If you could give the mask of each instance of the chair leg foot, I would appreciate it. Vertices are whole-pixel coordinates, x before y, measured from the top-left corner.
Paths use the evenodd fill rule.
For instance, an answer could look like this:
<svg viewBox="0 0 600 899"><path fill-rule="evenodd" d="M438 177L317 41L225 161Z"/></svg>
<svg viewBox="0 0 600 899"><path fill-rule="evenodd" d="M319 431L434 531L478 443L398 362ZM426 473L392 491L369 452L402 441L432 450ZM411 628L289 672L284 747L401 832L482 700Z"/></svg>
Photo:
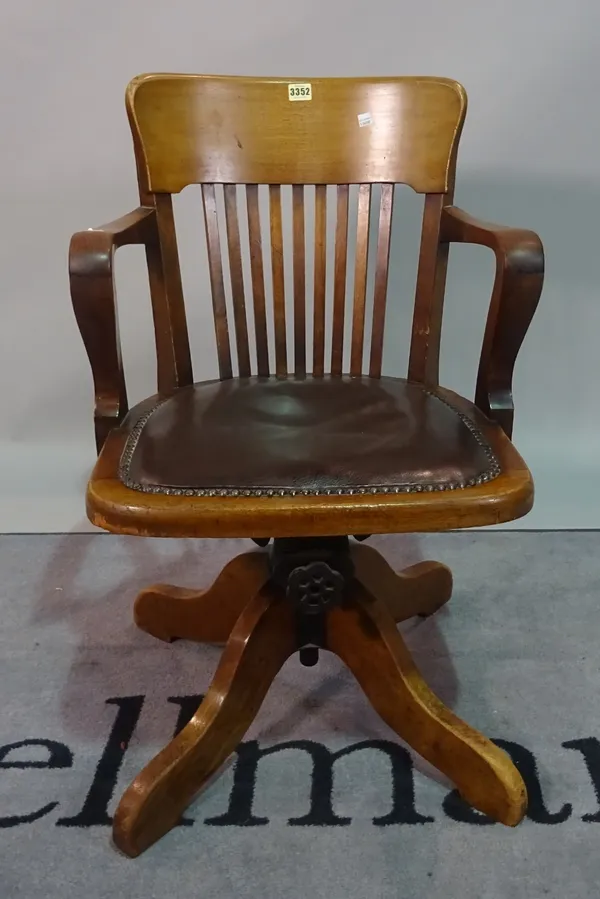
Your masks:
<svg viewBox="0 0 600 899"><path fill-rule="evenodd" d="M281 597L281 593L267 585L245 607L230 635L211 685L197 712L187 725L140 773L123 795L114 817L113 838L118 848L130 857L138 856L173 827L195 796L235 749L256 715L272 681L288 657L297 649L293 606Z"/></svg>
<svg viewBox="0 0 600 899"><path fill-rule="evenodd" d="M433 561L424 561L411 566L397 573L377 550L365 544L357 544L352 547L352 557L355 568L355 577L369 592L384 602L397 623L418 615L426 617L436 612L449 601L452 593L452 574L449 568L441 563Z"/></svg>
<svg viewBox="0 0 600 899"><path fill-rule="evenodd" d="M208 643L225 643L235 624L247 603L266 582L269 576L267 553L255 551L237 556L224 567L211 587L201 591L160 584L145 589L137 596L134 606L134 620L138 627L156 638L169 642L179 638Z"/></svg>
<svg viewBox="0 0 600 899"><path fill-rule="evenodd" d="M353 673L373 706L386 723L424 758L446 775L455 783L464 800L497 821L512 826L518 824L525 814L527 802L525 785L515 766L504 752L449 710L429 688L416 668L386 604L355 582L345 606L333 609L328 616L327 631L327 647L344 661Z"/></svg>

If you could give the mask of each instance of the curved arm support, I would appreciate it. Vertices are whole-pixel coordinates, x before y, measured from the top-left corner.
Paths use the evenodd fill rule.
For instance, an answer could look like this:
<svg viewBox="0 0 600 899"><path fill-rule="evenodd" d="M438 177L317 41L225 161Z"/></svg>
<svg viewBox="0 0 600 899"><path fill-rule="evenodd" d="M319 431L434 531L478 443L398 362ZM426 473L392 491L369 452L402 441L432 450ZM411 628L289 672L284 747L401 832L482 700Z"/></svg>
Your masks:
<svg viewBox="0 0 600 899"><path fill-rule="evenodd" d="M478 220L457 207L445 207L442 213L441 228L441 241L477 244L490 248L496 256L496 273L486 325L478 372L475 401L477 406L489 417L497 422L510 438L512 434L514 411L512 392L512 380L515 361L538 304L543 284L544 268L544 254L540 238L532 231L496 225Z"/></svg>
<svg viewBox="0 0 600 899"><path fill-rule="evenodd" d="M94 418L97 449L99 453L110 430L121 422L128 409L126 388L122 363L113 269L113 260L116 249L123 245L148 243L156 229L155 209L148 207L142 207L106 225L73 234L69 251L69 271L71 295L75 315L92 369L95 394L95 409Z"/></svg>

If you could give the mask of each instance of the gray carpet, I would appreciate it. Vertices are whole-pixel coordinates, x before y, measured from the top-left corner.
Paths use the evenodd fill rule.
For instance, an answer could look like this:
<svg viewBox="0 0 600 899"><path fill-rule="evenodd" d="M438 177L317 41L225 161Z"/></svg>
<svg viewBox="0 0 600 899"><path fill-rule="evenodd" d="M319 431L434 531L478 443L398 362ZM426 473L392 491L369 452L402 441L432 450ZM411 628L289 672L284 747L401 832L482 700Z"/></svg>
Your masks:
<svg viewBox="0 0 600 899"><path fill-rule="evenodd" d="M188 820L135 862L124 858L111 847L109 821L118 797L139 768L170 738L208 684L218 657L218 649L155 642L131 624L131 602L140 587L159 580L190 586L207 585L228 558L252 545L244 541L156 541L100 535L0 537L0 674L3 700L0 718L0 897L32 899L98 897L232 897L253 899L374 897L496 899L597 897L600 876L600 533L496 532L378 538L370 541L399 567L427 557L449 563L455 574L455 594L449 607L430 620L403 625L416 659L432 687L460 714L512 752L528 782L531 804L528 819L514 831L491 823L456 800L449 784L418 759L411 759L372 711L347 671L327 653L315 669L304 669L293 659L285 666L237 757L188 812Z"/></svg>

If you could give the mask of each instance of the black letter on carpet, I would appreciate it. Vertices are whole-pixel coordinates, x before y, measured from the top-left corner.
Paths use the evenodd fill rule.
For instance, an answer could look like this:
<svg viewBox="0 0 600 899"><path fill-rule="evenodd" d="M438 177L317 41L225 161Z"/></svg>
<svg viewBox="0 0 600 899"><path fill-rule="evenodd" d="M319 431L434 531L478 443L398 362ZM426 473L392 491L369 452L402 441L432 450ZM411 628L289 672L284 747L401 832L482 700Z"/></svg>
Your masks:
<svg viewBox="0 0 600 899"><path fill-rule="evenodd" d="M17 742L0 747L0 769L52 768L51 769L72 767L73 757L69 748L64 743L41 739L34 739ZM58 801L47 804L37 811L25 815L0 817L0 828L7 828L35 821L41 818L58 806ZM6 761L7 755L14 750L32 746L42 746L48 750L49 758L45 761Z"/></svg>
<svg viewBox="0 0 600 899"><path fill-rule="evenodd" d="M559 811L553 813L549 811L545 805L538 774L535 756L529 750L517 743L503 740L494 740L495 744L505 751L510 757L523 779L527 790L528 800L527 817L536 823L545 824L555 824L562 823L572 815L572 805L566 802ZM494 824L493 819L471 808L459 795L457 790L452 790L444 799L443 808L448 817L456 821L480 825Z"/></svg>
<svg viewBox="0 0 600 899"><path fill-rule="evenodd" d="M383 826L393 824L418 824L432 822L433 818L421 815L415 808L412 763L410 756L401 746L391 742L380 740L364 741L334 752L318 742L300 740L287 742L260 750L257 740L244 743L239 746L228 812L205 821L207 825L228 826L255 826L268 824L268 818L255 816L252 811L258 764L262 758L287 750L300 750L310 754L313 764L310 800L310 809L307 815L289 819L289 824L297 826L343 826L352 823L350 818L337 816L332 809L333 775L333 764L339 759L359 750L370 749L384 752L390 758L392 769L392 810L387 814L373 819L374 825Z"/></svg>
<svg viewBox="0 0 600 899"><path fill-rule="evenodd" d="M582 753L595 793L596 799L600 804L600 741L595 738L591 737L577 740L567 741L562 744L564 748L577 750ZM583 814L582 821L590 823L600 823L600 810L592 814Z"/></svg>
<svg viewBox="0 0 600 899"><path fill-rule="evenodd" d="M82 808L76 816L69 818L62 818L57 821L57 826L74 827L86 827L111 824L112 820L107 810L115 788L123 758L138 721L144 701L144 696L108 698L107 704L117 705L119 709L103 753L98 763L93 781Z"/></svg>

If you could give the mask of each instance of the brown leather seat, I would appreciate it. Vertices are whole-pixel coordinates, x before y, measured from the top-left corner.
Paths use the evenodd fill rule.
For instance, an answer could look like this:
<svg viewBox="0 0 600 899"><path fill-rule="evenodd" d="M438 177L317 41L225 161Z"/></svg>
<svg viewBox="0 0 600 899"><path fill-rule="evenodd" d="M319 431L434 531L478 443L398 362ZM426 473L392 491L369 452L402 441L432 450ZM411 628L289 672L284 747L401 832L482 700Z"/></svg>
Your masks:
<svg viewBox="0 0 600 899"><path fill-rule="evenodd" d="M475 421L434 391L426 390L422 385L395 378L342 377L277 379L273 377L236 379L198 383L153 406L134 421L121 457L119 477L126 486L145 493L198 496L227 495L398 493L453 490L482 484L499 476L501 466L492 448Z"/></svg>

